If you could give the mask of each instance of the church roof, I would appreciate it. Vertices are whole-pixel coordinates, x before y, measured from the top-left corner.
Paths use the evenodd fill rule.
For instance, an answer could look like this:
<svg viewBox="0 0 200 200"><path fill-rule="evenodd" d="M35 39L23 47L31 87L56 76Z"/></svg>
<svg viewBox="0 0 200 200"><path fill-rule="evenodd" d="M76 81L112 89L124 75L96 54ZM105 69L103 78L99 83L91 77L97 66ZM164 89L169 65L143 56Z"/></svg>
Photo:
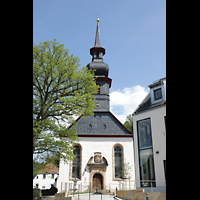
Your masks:
<svg viewBox="0 0 200 200"><path fill-rule="evenodd" d="M86 118L82 117L82 115L77 118L76 121L77 125L78 126L74 127L77 131L77 135L80 137L133 137L133 133L126 128L110 111L106 112L94 112L94 116L86 116ZM72 124L67 128L73 128L73 124Z"/></svg>

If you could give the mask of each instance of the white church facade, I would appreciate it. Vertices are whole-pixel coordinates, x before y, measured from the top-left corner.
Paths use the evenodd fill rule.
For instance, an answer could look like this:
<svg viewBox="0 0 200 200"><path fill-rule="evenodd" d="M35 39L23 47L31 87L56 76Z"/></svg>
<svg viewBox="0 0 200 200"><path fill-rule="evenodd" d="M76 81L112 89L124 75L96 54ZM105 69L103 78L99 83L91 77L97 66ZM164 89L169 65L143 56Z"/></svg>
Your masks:
<svg viewBox="0 0 200 200"><path fill-rule="evenodd" d="M122 178L122 173L120 172L120 168L123 162L128 163L131 168L129 171L129 176L131 180L135 179L134 174L134 168L133 157L134 159L133 150L133 139L130 137L92 137L81 137L79 143L75 144L78 148L78 153L74 153L81 156L74 160L79 165L75 167L73 161L67 164L60 162L60 172L58 188L58 192L69 190L69 187L73 188L75 179L77 180L77 184L81 185L81 190L84 191L88 189L88 186L90 186L92 191L95 191L97 187L98 190L109 191L114 190L119 187L129 187L129 183L127 179L126 183L127 185L125 186ZM134 189L134 184L135 183L131 182L131 188Z"/></svg>
<svg viewBox="0 0 200 200"><path fill-rule="evenodd" d="M115 191L115 189L121 187L131 189L135 189L135 167L134 160L133 137L133 133L126 129L122 123L110 112L110 108L109 89L111 86L112 79L108 77L109 68L107 64L103 62L103 55L105 54L105 50L100 43L99 24L99 20L97 20L97 27L94 47L90 49L90 53L92 56L92 62L86 66L90 69L95 69L96 84L100 86L99 94L95 95L96 101L96 108L94 111L94 116L88 116L84 119L81 115L76 121L77 125L75 128L72 124L69 128L74 128L77 130L77 134L80 139L78 143L74 144L75 149L74 153L76 156L74 160L66 164L60 161L59 170L58 191L59 193L74 188L84 191L86 191L90 185L91 191L100 190L104 192L109 191Z"/></svg>

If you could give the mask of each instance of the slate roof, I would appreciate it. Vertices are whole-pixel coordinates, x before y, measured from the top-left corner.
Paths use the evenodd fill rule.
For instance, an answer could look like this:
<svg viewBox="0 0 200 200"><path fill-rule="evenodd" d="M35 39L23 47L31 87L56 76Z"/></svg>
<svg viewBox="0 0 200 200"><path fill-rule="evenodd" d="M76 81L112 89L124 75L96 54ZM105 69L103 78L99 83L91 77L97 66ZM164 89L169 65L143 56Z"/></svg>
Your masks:
<svg viewBox="0 0 200 200"><path fill-rule="evenodd" d="M144 111L146 111L153 108L164 105L165 103L166 105L166 100L164 100L154 104L151 104L151 97L150 93L149 93L142 102L143 103L139 104L138 108L134 111L133 115L136 115Z"/></svg>
<svg viewBox="0 0 200 200"><path fill-rule="evenodd" d="M133 137L133 133L128 130L110 111L106 112L94 112L94 116L86 116L86 118L83 118L82 115L76 120L77 125L75 128L79 137L126 137ZM73 125L70 125L69 128L73 128Z"/></svg>
<svg viewBox="0 0 200 200"><path fill-rule="evenodd" d="M96 34L94 47L101 47L100 37L99 24L97 21L97 25Z"/></svg>

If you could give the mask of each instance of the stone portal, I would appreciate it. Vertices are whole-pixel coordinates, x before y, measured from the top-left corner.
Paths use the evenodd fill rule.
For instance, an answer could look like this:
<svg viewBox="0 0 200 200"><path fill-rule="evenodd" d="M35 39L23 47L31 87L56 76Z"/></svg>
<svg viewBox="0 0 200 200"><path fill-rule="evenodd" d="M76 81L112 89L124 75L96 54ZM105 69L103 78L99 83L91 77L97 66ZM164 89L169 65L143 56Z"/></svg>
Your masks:
<svg viewBox="0 0 200 200"><path fill-rule="evenodd" d="M96 188L98 188L98 191L102 191L105 192L106 190L106 170L108 165L107 161L105 157L102 158L101 152L94 152L94 157L92 156L89 160L87 164L89 168L90 175L89 176L89 181L92 191L92 192L96 191Z"/></svg>

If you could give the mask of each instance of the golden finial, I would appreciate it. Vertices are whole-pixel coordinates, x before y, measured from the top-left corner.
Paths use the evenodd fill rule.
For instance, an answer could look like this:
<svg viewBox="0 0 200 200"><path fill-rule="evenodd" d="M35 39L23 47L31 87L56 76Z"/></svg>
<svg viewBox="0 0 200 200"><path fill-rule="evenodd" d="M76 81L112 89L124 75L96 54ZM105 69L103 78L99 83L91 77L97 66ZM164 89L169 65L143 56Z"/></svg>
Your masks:
<svg viewBox="0 0 200 200"><path fill-rule="evenodd" d="M100 21L99 16L99 11L97 11L97 22L99 22Z"/></svg>

